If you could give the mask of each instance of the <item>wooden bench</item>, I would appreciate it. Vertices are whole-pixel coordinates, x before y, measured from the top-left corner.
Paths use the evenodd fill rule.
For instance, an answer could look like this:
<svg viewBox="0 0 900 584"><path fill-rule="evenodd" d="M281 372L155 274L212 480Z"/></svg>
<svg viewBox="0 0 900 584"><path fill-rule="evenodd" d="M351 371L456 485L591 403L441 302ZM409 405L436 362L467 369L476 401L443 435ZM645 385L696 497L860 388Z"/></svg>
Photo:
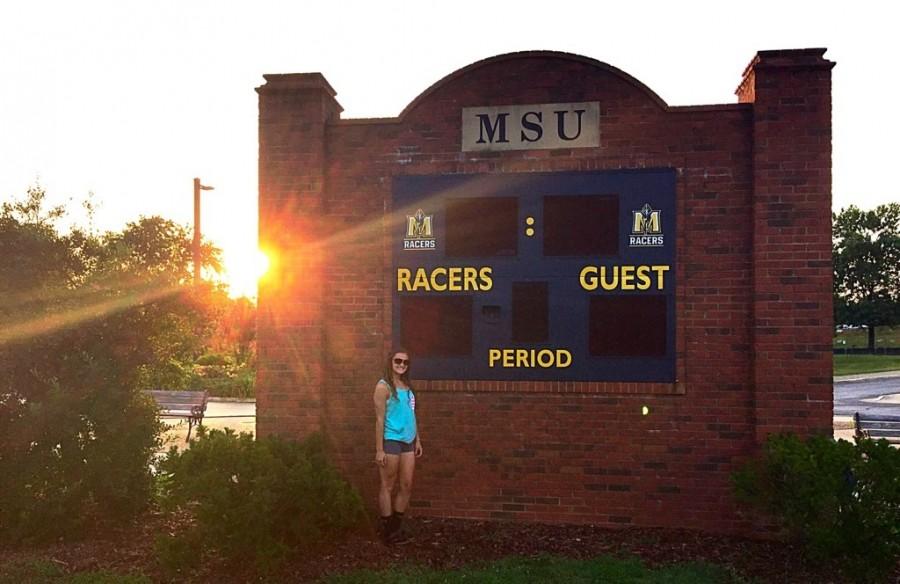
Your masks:
<svg viewBox="0 0 900 584"><path fill-rule="evenodd" d="M186 442L189 441L193 425L202 425L203 418L207 407L208 397L208 391L181 391L159 390L145 390L145 393L153 398L159 409L161 417L186 418L189 426Z"/></svg>
<svg viewBox="0 0 900 584"><path fill-rule="evenodd" d="M895 415L864 413L856 412L854 415L855 434L857 438L866 437L874 439L887 439L890 443L900 445L900 416Z"/></svg>

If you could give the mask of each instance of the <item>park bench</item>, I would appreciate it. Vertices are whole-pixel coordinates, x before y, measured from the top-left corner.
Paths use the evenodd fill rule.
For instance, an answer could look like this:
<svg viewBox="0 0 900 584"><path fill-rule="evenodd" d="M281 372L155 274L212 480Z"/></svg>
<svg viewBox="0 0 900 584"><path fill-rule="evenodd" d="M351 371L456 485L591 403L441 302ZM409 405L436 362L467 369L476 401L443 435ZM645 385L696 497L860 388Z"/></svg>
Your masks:
<svg viewBox="0 0 900 584"><path fill-rule="evenodd" d="M188 422L188 432L186 441L189 441L193 425L202 425L203 418L207 407L208 397L208 391L182 391L160 390L146 390L145 393L153 398L159 409L161 417L185 418Z"/></svg>
<svg viewBox="0 0 900 584"><path fill-rule="evenodd" d="M900 416L896 415L864 413L856 412L854 415L855 434L857 438L866 437L874 439L885 439L894 444L900 445Z"/></svg>

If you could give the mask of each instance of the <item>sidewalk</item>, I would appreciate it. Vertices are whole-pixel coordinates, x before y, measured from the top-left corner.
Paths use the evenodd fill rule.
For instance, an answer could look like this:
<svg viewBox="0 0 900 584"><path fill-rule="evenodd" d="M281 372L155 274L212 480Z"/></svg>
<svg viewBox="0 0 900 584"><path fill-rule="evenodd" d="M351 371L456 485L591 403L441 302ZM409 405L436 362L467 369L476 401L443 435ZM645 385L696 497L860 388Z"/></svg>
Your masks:
<svg viewBox="0 0 900 584"><path fill-rule="evenodd" d="M229 428L238 433L246 432L255 435L255 399L210 397L208 401L207 409L202 426L208 430L213 429L223 430ZM187 433L187 420L176 418L169 418L164 420L167 427L163 434L163 445L161 452L167 451L171 445L180 449L186 447L185 440Z"/></svg>
<svg viewBox="0 0 900 584"><path fill-rule="evenodd" d="M854 426L852 417L845 415L837 415L833 417L833 434L835 439L842 439L852 441L854 436ZM900 371L894 371L836 376L833 379L834 383L849 383L869 380L874 379L887 379L900 378Z"/></svg>
<svg viewBox="0 0 900 584"><path fill-rule="evenodd" d="M900 377L900 371L896 370L894 371L889 371L873 373L857 374L838 376L833 377L833 382L845 382L862 381L872 379L891 378Z"/></svg>

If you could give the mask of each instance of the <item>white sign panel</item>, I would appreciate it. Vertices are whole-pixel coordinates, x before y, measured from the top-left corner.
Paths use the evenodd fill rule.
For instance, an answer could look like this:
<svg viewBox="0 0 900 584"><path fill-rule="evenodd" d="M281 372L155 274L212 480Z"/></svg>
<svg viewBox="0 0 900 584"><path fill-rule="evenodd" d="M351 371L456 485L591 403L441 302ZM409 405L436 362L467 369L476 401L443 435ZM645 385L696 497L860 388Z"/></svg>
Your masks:
<svg viewBox="0 0 900 584"><path fill-rule="evenodd" d="M462 108L462 151L485 151L599 147L600 126L599 121L599 102L565 103Z"/></svg>

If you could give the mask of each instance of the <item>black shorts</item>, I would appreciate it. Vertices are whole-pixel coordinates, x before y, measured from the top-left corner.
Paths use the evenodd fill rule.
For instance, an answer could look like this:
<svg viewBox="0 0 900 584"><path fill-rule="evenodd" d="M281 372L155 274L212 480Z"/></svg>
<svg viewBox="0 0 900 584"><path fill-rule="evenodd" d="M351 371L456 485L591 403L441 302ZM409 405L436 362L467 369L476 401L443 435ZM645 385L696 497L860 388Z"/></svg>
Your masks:
<svg viewBox="0 0 900 584"><path fill-rule="evenodd" d="M401 441L384 439L383 444L383 449L386 454L395 455L399 455L403 453L414 452L415 449L414 442L406 443Z"/></svg>

